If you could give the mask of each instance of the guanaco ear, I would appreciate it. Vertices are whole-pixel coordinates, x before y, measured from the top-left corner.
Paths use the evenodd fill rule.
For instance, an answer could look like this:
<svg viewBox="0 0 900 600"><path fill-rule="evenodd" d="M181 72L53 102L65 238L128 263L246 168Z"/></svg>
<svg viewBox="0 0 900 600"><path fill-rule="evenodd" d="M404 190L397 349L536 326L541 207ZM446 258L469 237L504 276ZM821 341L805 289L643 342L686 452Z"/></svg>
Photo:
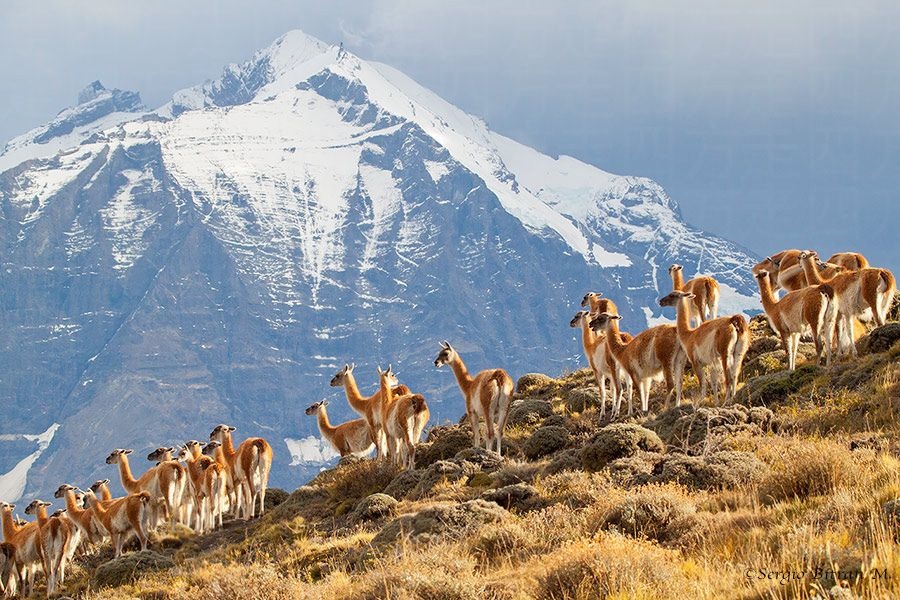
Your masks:
<svg viewBox="0 0 900 600"><path fill-rule="evenodd" d="M227 430L231 432L236 431L236 427L234 426L229 426Z"/></svg>
<svg viewBox="0 0 900 600"><path fill-rule="evenodd" d="M322 406L326 407L330 404L329 403L326 399L326 401L322 401Z"/></svg>
<svg viewBox="0 0 900 600"><path fill-rule="evenodd" d="M50 506L53 504L50 502L42 501L41 500L40 505L45 507Z"/></svg>
<svg viewBox="0 0 900 600"><path fill-rule="evenodd" d="M382 374L382 370L380 366L380 365L376 367L378 374L380 375Z"/></svg>

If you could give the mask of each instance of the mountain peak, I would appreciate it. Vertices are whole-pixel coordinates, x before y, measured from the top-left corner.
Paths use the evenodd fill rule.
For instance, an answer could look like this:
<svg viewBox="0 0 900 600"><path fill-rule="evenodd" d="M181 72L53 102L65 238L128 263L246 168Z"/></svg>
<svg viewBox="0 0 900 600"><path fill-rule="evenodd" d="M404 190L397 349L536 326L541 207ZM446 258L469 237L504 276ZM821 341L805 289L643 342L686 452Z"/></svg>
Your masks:
<svg viewBox="0 0 900 600"><path fill-rule="evenodd" d="M106 89L99 80L95 80L82 89L78 96L78 100L77 104L80 105L85 104L95 99L107 90Z"/></svg>

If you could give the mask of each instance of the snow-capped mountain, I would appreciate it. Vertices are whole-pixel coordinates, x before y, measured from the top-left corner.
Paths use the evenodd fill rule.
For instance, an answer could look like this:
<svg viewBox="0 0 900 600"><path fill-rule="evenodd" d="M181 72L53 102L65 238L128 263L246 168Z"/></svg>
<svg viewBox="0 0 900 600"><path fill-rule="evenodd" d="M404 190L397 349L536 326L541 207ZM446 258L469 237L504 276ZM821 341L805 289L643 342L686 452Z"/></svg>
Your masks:
<svg viewBox="0 0 900 600"><path fill-rule="evenodd" d="M451 339L473 369L504 365L515 377L527 371L555 372L579 365L580 346L568 323L585 291L598 290L615 299L624 315L623 327L636 332L660 315L655 299L668 290L667 264L682 261L690 272L714 274L723 284L723 312L755 308L748 270L754 259L734 244L684 224L676 204L657 183L645 178L613 175L569 157L551 158L501 135L388 66L367 61L298 32L290 32L241 65L230 65L217 80L179 92L159 110L145 110L138 95L91 84L80 96L78 105L8 144L0 159L0 331L0 395L8 432L46 441L28 470L26 494L49 491L65 480L81 485L116 474L102 459L115 447L149 448L205 436L218 421L237 425L239 435L266 435L276 450L273 484L296 485L333 454L315 441L315 423L302 412L312 402L328 396L334 422L352 416L340 392L327 384L343 362L354 362L363 392L375 391L375 365L392 363L404 382L428 395L434 422L458 418L463 406L451 374L432 367L439 339ZM37 448L0 444L0 473L9 471Z"/></svg>

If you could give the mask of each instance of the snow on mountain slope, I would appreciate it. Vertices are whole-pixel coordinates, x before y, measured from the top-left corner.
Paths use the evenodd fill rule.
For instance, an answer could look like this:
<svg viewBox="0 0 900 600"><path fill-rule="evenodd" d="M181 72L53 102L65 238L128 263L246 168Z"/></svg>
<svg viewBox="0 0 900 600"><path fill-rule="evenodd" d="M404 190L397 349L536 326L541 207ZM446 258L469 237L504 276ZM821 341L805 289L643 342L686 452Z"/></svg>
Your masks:
<svg viewBox="0 0 900 600"><path fill-rule="evenodd" d="M339 391L327 382L343 362L356 362L363 393L374 391L376 365L392 362L412 388L427 394L435 421L457 418L462 406L452 378L431 366L436 340L451 338L473 369L502 364L514 374L535 370L551 372L581 364L580 347L568 322L582 295L591 288L616 299L630 331L665 318L655 300L668 289L667 265L681 261L689 272L714 274L723 284L722 310L756 309L752 280L745 276L755 259L739 247L684 224L674 199L649 178L614 175L567 156L552 158L489 130L487 126L386 65L369 62L298 32L290 32L240 65L229 65L218 79L175 93L171 102L147 113L132 94L90 85L75 108L10 143L0 158L0 297L5 335L0 339L0 406L11 416L10 431L35 431L62 424L49 447L30 467L26 492L51 490L63 478L109 476L101 457L71 474L70 456L93 456L126 444L139 450L203 435L198 429L224 420L236 425L240 434L263 434L277 441L274 484L294 485L332 458L324 447L309 443L316 423L298 416L309 395L330 394L334 420L352 416ZM0 448L0 462L12 467L26 455Z"/></svg>

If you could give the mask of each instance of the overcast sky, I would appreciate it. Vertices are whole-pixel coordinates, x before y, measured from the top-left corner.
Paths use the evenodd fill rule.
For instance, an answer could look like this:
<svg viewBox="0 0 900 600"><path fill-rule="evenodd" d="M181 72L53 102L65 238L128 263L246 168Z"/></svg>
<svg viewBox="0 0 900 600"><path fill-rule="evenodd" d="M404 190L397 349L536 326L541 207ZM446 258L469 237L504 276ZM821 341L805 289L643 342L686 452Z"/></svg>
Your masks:
<svg viewBox="0 0 900 600"><path fill-rule="evenodd" d="M847 249L863 250L873 263L900 269L897 229L900 217L900 3L805 1L568 2L493 1L259 2L227 0L1 0L0 27L0 142L39 124L73 103L79 89L96 78L108 86L139 91L148 107L163 104L174 91L217 76L226 63L242 61L289 29L299 28L329 43L342 42L357 55L391 64L460 107L484 118L493 129L551 154L569 154L612 172L647 176L660 182L680 205L687 221L732 239L763 255L786 247L814 247L825 253Z"/></svg>

